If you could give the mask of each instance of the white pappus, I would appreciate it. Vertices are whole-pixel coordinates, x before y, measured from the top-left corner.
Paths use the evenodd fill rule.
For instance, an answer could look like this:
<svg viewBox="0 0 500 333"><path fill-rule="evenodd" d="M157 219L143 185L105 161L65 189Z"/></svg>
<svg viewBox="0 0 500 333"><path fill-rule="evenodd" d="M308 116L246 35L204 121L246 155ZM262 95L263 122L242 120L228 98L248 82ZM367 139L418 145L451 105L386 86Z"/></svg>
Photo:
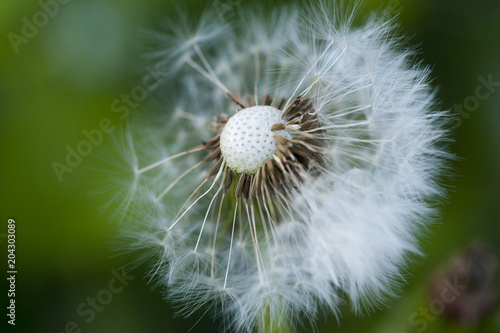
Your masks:
<svg viewBox="0 0 500 333"><path fill-rule="evenodd" d="M292 331L304 321L313 321L324 311L337 315L346 301L356 311L373 308L392 296L402 281L409 255L419 254L419 239L434 214L433 201L444 193L436 180L444 173L449 156L445 148L447 113L435 109L433 89L428 84L428 70L415 63L412 51L403 47L403 40L395 36L393 21L372 17L358 27L353 23L355 11L332 8L320 2L300 10L296 4L280 5L267 11L251 7L235 7L235 16L226 20L211 9L193 22L187 17L168 22L165 32L152 33L156 46L147 56L170 75L158 92L169 96L170 102L162 106L161 114L149 113L150 120L137 125L116 142L123 159L122 166L132 177L117 179L125 186L120 207L119 236L125 249L140 251L138 263L147 260L153 264L150 275L166 292L166 297L179 304L184 315L207 311L221 317L226 329L237 331Z"/></svg>

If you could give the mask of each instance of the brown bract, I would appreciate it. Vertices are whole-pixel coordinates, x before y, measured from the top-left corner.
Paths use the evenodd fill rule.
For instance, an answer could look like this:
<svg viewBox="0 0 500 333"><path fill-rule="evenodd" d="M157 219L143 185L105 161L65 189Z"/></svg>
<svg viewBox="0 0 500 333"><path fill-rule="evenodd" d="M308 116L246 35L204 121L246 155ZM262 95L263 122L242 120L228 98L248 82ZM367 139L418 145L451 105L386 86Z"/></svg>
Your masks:
<svg viewBox="0 0 500 333"><path fill-rule="evenodd" d="M237 182L235 193L237 198L243 196L246 202L252 204L255 199L273 198L277 195L288 195L293 190L299 188L304 179L309 176L316 176L324 170L325 162L324 155L325 139L323 125L311 99L299 96L288 104L281 114L281 119L285 120L285 124L277 123L271 127L271 131L276 132L286 130L291 136L291 140L275 134L276 149L272 157L258 169L255 174L248 174L235 172L224 163L224 158L221 152L220 143L221 133L228 120L228 116L218 116L213 123L218 133L212 138L203 144L204 149L211 152L203 159L203 163L216 162L208 174L208 178L215 177L223 168L223 189L225 194L230 188L233 182ZM247 102L229 92L228 98L243 109L256 105L255 98L247 96ZM259 105L273 106L280 110L284 104L284 97L274 102L267 93L261 100Z"/></svg>

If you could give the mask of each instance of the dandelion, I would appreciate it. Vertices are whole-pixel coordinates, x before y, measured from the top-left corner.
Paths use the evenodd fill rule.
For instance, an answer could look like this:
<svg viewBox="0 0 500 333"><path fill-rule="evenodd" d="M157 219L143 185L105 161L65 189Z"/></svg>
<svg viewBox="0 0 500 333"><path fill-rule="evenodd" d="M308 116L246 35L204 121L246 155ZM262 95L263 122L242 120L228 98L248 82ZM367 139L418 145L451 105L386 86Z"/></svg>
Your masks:
<svg viewBox="0 0 500 333"><path fill-rule="evenodd" d="M192 23L186 16L177 22L168 21L167 32L152 34L157 46L148 56L170 75L160 92L171 99L162 106L162 115L149 115L154 120L134 127L117 144L132 175L127 185L120 209L123 213L120 234L127 249L140 251L138 262L151 261L150 277L166 290L166 297L180 306L183 315L211 313L222 318L225 329L244 332L261 331L292 331L305 321L313 322L324 311L337 315L346 302L357 312L375 308L396 292L403 279L408 256L419 253L418 239L433 214L432 199L443 194L436 180L441 174L448 156L444 150L446 113L435 110L433 92L428 83L428 70L414 63L412 51L401 47L402 40L394 36L394 22L372 17L362 26L354 28L354 10L349 15L317 2L305 11L288 4L267 11L243 7L232 20L222 21L218 14L209 11Z"/></svg>

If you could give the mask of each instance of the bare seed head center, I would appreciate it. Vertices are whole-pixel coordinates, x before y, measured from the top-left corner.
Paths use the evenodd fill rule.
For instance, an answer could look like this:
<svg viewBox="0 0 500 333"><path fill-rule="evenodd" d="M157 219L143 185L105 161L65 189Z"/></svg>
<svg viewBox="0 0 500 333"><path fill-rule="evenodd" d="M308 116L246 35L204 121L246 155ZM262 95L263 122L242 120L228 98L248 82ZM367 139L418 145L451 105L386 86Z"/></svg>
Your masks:
<svg viewBox="0 0 500 333"><path fill-rule="evenodd" d="M237 113L228 120L221 133L220 140L220 147L222 155L228 167L235 172L251 175L255 174L261 166L271 159L277 148L274 136L279 135L289 140L293 137L287 131L283 130L273 132L271 129L274 124L285 124L285 121L280 117L282 112L275 107L259 105L243 109Z"/></svg>

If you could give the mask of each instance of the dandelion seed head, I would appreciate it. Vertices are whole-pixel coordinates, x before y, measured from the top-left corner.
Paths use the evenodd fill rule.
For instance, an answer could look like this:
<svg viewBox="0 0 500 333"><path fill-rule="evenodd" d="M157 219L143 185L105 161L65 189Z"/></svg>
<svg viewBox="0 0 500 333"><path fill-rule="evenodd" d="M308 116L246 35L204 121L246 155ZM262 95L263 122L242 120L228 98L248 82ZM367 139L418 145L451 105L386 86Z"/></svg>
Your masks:
<svg viewBox="0 0 500 333"><path fill-rule="evenodd" d="M238 8L236 20L226 21L211 12L204 13L198 25L169 23L167 34L154 33L163 46L149 55L171 75L163 88L178 101L165 107L167 131L161 117L127 131L125 140L116 140L119 151L132 167L134 176L122 195L119 233L125 249L142 252L138 260L153 262L149 276L166 289L166 297L181 305L181 314L190 315L210 309L221 318L226 329L245 332L294 326L308 320L312 322L324 310L337 316L347 301L355 312L377 308L395 294L402 283L409 257L419 254L420 238L435 213L433 201L444 193L437 180L445 171L449 155L445 149L447 112L436 110L433 91L428 82L429 70L413 63L413 51L402 48L400 38L394 37L394 24L383 19L370 19L361 27L353 28L354 11L347 13L319 2L302 13L296 5L281 6L267 12L249 7ZM117 177L121 185L125 177Z"/></svg>

